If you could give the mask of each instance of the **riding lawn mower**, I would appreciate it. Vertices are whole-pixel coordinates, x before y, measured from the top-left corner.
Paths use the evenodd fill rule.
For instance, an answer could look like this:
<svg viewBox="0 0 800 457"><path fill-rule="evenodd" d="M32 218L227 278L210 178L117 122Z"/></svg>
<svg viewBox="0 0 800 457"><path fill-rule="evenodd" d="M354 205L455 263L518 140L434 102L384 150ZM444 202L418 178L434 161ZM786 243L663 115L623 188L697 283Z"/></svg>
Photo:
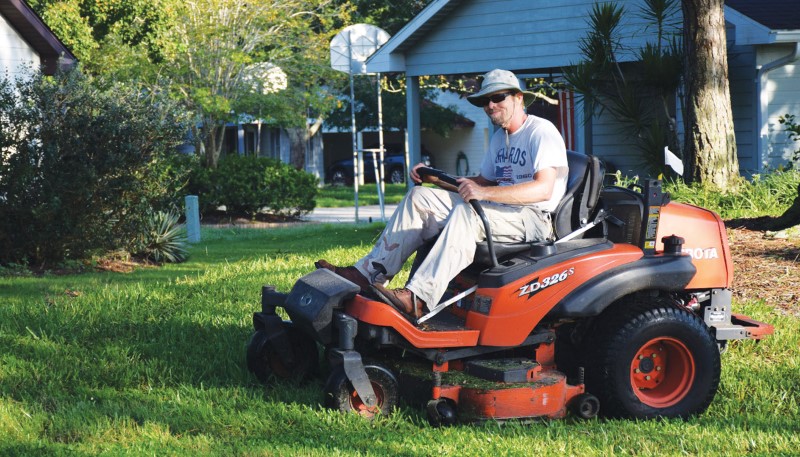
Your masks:
<svg viewBox="0 0 800 457"><path fill-rule="evenodd" d="M320 373L320 353L326 357L328 373L324 388L326 407L370 417L391 413L400 399L424 404L429 422L435 426L474 421L546 418L563 418L569 412L586 419L599 415L625 418L688 417L705 412L715 395L720 381L720 355L729 340L761 339L774 332L771 326L731 312L732 262L725 227L718 215L705 209L671 201L658 180L646 180L642 185L629 188L603 185L604 166L596 157L570 151L567 193L552 214L555 239L540 243L494 243L479 201L470 202L483 221L488 239L479 244L473 263L450 282L444 298L425 315L413 321L374 294L361 292L360 287L328 270L320 268L300 278L287 294L267 285L262 288L262 310L253 314L254 332L247 347L247 366L260 380L309 378ZM419 172L426 182L453 184L456 178L427 167ZM424 247L418 250L411 274L427 253ZM277 312L281 306L289 320Z"/></svg>

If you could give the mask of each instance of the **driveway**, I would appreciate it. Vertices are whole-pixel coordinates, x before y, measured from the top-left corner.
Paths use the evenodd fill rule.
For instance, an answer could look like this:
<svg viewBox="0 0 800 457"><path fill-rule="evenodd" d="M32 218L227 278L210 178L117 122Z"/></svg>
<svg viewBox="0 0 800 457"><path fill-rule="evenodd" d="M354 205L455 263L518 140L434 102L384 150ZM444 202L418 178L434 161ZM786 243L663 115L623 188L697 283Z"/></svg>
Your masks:
<svg viewBox="0 0 800 457"><path fill-rule="evenodd" d="M355 223L355 207L343 207L341 208L317 208L307 215L303 216L302 219L309 222L328 223ZM381 213L379 205L365 205L358 208L358 214L359 222L364 223L381 221ZM396 203L389 205L385 205L384 210L385 220L389 219L397 207Z"/></svg>

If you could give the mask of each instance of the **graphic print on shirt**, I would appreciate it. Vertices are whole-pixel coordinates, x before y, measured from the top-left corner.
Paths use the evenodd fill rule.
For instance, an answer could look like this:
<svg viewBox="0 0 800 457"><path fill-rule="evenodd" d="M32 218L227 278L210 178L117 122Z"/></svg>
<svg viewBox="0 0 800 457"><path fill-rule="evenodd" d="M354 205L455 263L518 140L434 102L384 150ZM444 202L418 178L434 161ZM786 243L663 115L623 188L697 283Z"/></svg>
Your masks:
<svg viewBox="0 0 800 457"><path fill-rule="evenodd" d="M500 148L495 157L495 181L500 185L509 185L517 183L521 180L532 178L532 173L522 173L515 176L515 167L519 169L517 173L521 172L523 168L528 162L527 155L527 151L516 147L511 147L506 154L506 148Z"/></svg>
<svg viewBox="0 0 800 457"><path fill-rule="evenodd" d="M499 165L495 167L495 179L498 185L502 185L513 184L513 168L509 165Z"/></svg>

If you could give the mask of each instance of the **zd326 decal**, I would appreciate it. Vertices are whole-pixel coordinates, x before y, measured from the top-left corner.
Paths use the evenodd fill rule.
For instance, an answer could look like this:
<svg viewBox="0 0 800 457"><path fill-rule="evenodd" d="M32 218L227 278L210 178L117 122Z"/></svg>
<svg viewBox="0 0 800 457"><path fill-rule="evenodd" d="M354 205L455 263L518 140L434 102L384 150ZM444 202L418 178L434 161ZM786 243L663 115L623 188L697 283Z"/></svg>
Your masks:
<svg viewBox="0 0 800 457"><path fill-rule="evenodd" d="M538 277L529 283L522 286L519 290L519 298L527 294L529 299L531 297L541 290L564 281L576 272L573 266L563 271L546 277L540 281Z"/></svg>

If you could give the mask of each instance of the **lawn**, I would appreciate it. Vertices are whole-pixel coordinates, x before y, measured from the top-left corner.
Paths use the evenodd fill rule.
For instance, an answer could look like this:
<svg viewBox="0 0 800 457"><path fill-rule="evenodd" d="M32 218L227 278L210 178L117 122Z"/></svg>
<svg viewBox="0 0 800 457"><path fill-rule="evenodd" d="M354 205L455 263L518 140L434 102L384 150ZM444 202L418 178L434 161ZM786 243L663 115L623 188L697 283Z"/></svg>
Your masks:
<svg viewBox="0 0 800 457"><path fill-rule="evenodd" d="M736 303L734 310L774 324L777 334L761 342L733 342L723 356L722 387L707 413L688 421L560 420L528 423L488 423L436 429L427 425L424 411L404 405L395 414L369 422L354 415L344 415L322 408L322 379L302 386L281 384L265 389L245 368L245 348L252 329L251 314L259 309L260 286L267 283L287 292L296 278L312 269L313 261L322 257L341 264L354 261L369 249L382 226L376 225L315 225L285 229L203 229L203 240L192 247L189 262L157 268L141 268L131 273L91 272L78 275L8 276L0 278L0 455L363 455L797 455L800 451L800 336L800 318L757 301Z"/></svg>

